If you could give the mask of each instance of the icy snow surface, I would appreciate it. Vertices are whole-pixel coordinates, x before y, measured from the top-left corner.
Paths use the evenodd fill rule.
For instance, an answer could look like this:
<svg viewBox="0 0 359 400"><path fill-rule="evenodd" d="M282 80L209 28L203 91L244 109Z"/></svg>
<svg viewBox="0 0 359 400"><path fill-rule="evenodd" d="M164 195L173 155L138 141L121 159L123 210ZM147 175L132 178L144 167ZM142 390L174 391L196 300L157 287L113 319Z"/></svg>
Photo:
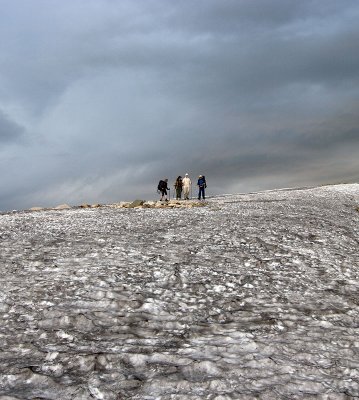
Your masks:
<svg viewBox="0 0 359 400"><path fill-rule="evenodd" d="M112 207L12 213L0 215L0 319L0 399L218 399L353 399L359 397L359 325L358 260L359 184L300 189L289 189L241 195L228 195L210 199L206 207L186 209L117 209Z"/></svg>

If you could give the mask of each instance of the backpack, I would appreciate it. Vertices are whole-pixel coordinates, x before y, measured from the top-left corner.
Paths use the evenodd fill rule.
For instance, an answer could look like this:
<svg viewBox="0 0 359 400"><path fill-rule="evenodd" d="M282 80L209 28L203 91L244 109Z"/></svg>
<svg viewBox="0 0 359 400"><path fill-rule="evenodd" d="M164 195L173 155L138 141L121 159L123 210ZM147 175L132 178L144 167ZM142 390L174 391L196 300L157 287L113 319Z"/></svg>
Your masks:
<svg viewBox="0 0 359 400"><path fill-rule="evenodd" d="M162 190L166 189L167 187L166 181L165 183L163 180L160 180L158 184L157 190L161 191Z"/></svg>

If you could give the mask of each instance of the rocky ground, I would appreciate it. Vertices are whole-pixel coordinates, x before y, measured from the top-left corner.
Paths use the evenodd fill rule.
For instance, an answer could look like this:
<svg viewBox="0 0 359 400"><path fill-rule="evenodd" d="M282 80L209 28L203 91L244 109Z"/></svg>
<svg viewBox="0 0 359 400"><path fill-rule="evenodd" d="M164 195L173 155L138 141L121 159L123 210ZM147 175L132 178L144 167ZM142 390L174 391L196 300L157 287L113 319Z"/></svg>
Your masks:
<svg viewBox="0 0 359 400"><path fill-rule="evenodd" d="M228 195L210 199L204 207L149 207L121 208L110 206L15 212L0 215L0 399L106 399L217 399L359 399L359 269L358 243L359 215L359 184L304 189L281 190L241 195Z"/></svg>

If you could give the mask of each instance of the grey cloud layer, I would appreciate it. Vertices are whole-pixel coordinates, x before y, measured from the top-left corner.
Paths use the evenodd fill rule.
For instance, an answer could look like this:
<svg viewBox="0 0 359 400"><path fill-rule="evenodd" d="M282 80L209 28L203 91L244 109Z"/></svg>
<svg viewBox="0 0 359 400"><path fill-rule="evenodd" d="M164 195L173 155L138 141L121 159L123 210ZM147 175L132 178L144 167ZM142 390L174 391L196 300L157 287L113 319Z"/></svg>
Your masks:
<svg viewBox="0 0 359 400"><path fill-rule="evenodd" d="M23 133L23 128L20 126L15 122L9 119L9 117L4 113L0 111L0 143L3 145L7 143L13 142L17 142Z"/></svg>
<svg viewBox="0 0 359 400"><path fill-rule="evenodd" d="M357 51L359 4L355 1L321 1L311 0L296 2L264 0L184 1L179 3L160 1L65 0L59 5L54 0L20 1L1 0L0 42L4 50L0 56L0 141L7 144L1 151L2 161L12 172L13 179L3 178L0 209L21 208L53 202L113 201L133 197L154 197L157 180L166 175L172 179L188 170L193 176L205 172L213 191L252 190L288 184L319 183L323 180L357 179L359 163L353 155L358 147L358 87L359 55ZM329 155L333 161L327 165Z"/></svg>

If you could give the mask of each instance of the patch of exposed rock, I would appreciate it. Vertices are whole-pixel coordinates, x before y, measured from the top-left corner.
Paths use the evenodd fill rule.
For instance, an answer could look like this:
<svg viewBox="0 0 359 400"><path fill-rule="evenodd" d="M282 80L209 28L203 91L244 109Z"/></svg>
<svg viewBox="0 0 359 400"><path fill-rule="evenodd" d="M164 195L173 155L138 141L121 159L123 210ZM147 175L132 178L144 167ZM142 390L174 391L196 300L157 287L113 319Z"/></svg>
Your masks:
<svg viewBox="0 0 359 400"><path fill-rule="evenodd" d="M203 201L185 200L154 201L140 200L138 199L131 202L122 202L110 204L98 204L100 203L92 204L84 203L78 206L71 206L67 204L63 204L53 207L48 208L35 206L36 207L32 207L27 211L34 211L57 210L65 210L79 208L84 209L99 208L103 207L120 208L185 208L202 207L208 205L208 203Z"/></svg>
<svg viewBox="0 0 359 400"><path fill-rule="evenodd" d="M117 203L110 206L117 208L185 208L202 207L208 204L202 201L187 201L183 200L183 201L179 200L161 201L154 201L136 200L132 202L123 202Z"/></svg>

